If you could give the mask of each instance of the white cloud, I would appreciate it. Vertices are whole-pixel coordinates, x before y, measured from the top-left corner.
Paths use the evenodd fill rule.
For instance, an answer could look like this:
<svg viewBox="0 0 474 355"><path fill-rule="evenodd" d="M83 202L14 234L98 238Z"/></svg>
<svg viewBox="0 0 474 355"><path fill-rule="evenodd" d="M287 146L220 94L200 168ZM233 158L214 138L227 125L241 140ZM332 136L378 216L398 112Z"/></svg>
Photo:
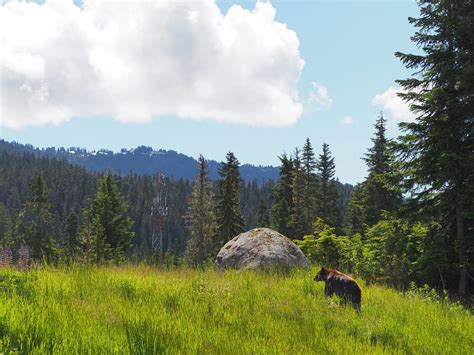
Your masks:
<svg viewBox="0 0 474 355"><path fill-rule="evenodd" d="M124 122L146 122L157 117L170 115L197 120L205 119L259 126L286 126L294 124L302 114L303 106L296 87L304 64L299 52L299 41L296 33L275 20L276 11L270 3L257 3L252 11L234 5L224 15L213 0L204 0L185 2L157 1L137 1L117 2L101 0L86 0L81 8L66 0L48 0L43 4L20 2L8 2L0 7L0 35L2 39L2 60L0 66L0 125L15 129L52 123L57 124L77 116L112 116Z"/></svg>
<svg viewBox="0 0 474 355"><path fill-rule="evenodd" d="M346 125L351 125L357 123L357 119L356 121L352 116L347 115L342 118L341 122Z"/></svg>
<svg viewBox="0 0 474 355"><path fill-rule="evenodd" d="M397 89L393 87L389 87L385 92L376 95L372 100L372 104L382 108L385 115L389 121L400 122L408 122L414 120L414 116L410 109L408 104L399 97L397 96L397 92L402 92L402 89Z"/></svg>
<svg viewBox="0 0 474 355"><path fill-rule="evenodd" d="M328 90L324 85L315 82L311 82L312 89L308 96L308 102L310 106L315 108L318 110L325 109L329 109L332 105L333 101L329 95Z"/></svg>

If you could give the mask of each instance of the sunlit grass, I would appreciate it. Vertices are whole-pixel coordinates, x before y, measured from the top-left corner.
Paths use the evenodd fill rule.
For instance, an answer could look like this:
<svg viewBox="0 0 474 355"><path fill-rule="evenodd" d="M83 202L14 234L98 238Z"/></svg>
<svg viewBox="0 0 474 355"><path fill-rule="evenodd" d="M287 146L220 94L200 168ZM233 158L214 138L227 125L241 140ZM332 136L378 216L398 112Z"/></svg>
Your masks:
<svg viewBox="0 0 474 355"><path fill-rule="evenodd" d="M198 353L376 353L380 352L401 353L472 353L474 345L474 324L472 316L460 306L447 303L437 303L376 286L363 287L362 313L358 313L350 307L340 306L336 299L326 299L323 294L323 284L311 281L314 272L298 271L290 275L274 275L252 272L230 272L218 273L212 269L197 271L185 268L173 270L159 270L143 266L125 267L76 267L69 269L45 269L27 274L10 271L0 271L0 351L72 353Z"/></svg>

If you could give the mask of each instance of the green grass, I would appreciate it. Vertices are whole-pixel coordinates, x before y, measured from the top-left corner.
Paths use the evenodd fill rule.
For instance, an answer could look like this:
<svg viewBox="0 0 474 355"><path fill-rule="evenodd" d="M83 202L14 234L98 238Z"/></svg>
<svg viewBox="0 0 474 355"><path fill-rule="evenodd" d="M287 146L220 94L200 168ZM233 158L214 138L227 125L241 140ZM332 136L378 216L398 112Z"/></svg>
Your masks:
<svg viewBox="0 0 474 355"><path fill-rule="evenodd" d="M97 268L45 269L27 274L11 271L0 270L0 353L88 353L92 354L113 353L149 354L154 353L334 353L459 353L472 354L474 347L474 324L472 315L457 304L435 303L416 296L406 296L393 290L377 286L363 287L362 313L358 313L349 307L340 306L336 299L326 299L323 294L323 284L311 281L315 272L299 271L287 276L252 272L232 272L218 273L213 270L197 271L184 268L175 270L158 270L148 267Z"/></svg>

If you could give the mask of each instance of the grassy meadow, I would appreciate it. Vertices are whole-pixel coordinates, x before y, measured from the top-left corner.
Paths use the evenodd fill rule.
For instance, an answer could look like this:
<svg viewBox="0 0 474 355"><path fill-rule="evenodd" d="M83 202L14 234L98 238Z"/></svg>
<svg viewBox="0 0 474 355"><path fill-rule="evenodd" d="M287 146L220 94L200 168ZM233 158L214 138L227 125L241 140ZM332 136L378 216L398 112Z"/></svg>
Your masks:
<svg viewBox="0 0 474 355"><path fill-rule="evenodd" d="M474 353L474 321L471 314L458 305L445 302L434 302L418 296L408 296L387 288L377 286L363 287L362 313L358 313L349 307L340 306L336 299L326 299L323 294L323 283L313 283L312 278L316 270L295 272L289 275L275 275L253 272L230 272L218 273L211 269L199 271L189 269L159 270L144 266L118 267L76 267L68 269L47 268L27 273L10 270L0 270L0 353L88 353L92 354L117 353L149 354L156 353L364 353Z"/></svg>

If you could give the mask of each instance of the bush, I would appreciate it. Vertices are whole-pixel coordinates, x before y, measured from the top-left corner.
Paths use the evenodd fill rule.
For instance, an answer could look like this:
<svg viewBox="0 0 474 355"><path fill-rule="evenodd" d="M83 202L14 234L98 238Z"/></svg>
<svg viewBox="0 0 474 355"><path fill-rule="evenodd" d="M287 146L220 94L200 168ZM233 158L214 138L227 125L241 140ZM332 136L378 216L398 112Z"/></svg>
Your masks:
<svg viewBox="0 0 474 355"><path fill-rule="evenodd" d="M348 238L344 236L337 236L335 233L335 228L331 227L323 222L319 217L314 224L314 234L304 236L302 240L295 240L295 242L310 260L312 262L316 264L323 265L327 267L344 268L348 268L348 260L347 258L350 242Z"/></svg>

